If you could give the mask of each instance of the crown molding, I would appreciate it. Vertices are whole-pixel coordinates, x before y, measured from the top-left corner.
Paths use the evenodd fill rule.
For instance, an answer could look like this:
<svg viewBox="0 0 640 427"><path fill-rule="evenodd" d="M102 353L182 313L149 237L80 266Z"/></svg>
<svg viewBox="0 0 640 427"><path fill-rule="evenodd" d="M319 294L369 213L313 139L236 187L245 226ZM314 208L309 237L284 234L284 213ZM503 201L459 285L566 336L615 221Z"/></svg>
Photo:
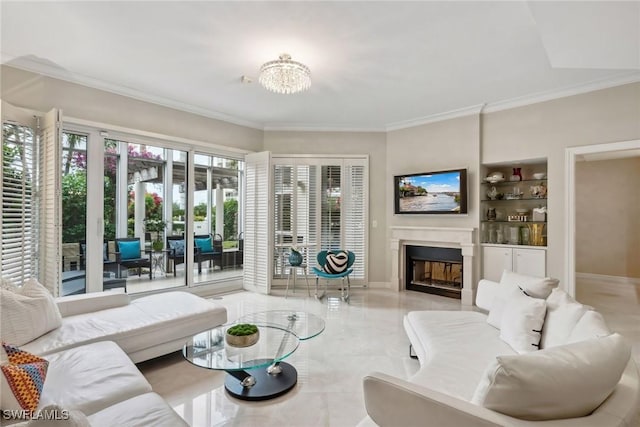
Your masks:
<svg viewBox="0 0 640 427"><path fill-rule="evenodd" d="M58 66L28 58L20 57L13 57L3 52L2 55L2 64L8 66L44 75L49 77L127 97L141 101L150 103L230 123L260 130L264 130L264 125L260 123L239 118L163 97L154 95L124 86L106 82L76 73L72 73Z"/></svg>
<svg viewBox="0 0 640 427"><path fill-rule="evenodd" d="M480 114L483 110L486 104L478 104L472 106L440 113L419 118L402 121L394 122L386 125L386 131L392 131L415 127L426 124L452 119L467 116Z"/></svg>
<svg viewBox="0 0 640 427"><path fill-rule="evenodd" d="M284 123L280 124L264 125L264 132L270 131L309 132L337 132L384 133L388 130L384 127L361 127L339 126L331 124L321 125L323 124L305 124Z"/></svg>
<svg viewBox="0 0 640 427"><path fill-rule="evenodd" d="M484 108L483 113L490 113L529 105L591 92L632 83L640 82L640 71L630 71L617 76L597 80L561 89L542 92L535 94L490 103Z"/></svg>

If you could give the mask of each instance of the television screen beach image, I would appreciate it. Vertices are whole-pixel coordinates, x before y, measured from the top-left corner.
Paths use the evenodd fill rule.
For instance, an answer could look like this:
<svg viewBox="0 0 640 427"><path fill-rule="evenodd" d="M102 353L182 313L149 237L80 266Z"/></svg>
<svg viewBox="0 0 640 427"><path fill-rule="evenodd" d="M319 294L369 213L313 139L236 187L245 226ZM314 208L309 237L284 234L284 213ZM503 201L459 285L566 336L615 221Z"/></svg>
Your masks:
<svg viewBox="0 0 640 427"><path fill-rule="evenodd" d="M466 197L464 190L466 177L463 170L416 174L396 177L396 213L466 213L466 204L462 210L463 201Z"/></svg>

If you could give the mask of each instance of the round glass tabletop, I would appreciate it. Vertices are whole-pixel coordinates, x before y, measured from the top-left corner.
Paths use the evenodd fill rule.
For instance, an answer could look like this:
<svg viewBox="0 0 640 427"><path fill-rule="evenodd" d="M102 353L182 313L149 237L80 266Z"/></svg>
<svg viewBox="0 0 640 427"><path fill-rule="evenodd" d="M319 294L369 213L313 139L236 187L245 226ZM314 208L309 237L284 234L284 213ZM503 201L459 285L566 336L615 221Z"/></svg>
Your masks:
<svg viewBox="0 0 640 427"><path fill-rule="evenodd" d="M237 320L237 323L252 323L260 325L266 325L278 328L284 328L294 334L301 340L306 340L314 337L320 334L325 328L325 321L321 318L315 315L305 312L288 310L273 310L248 314L241 317Z"/></svg>
<svg viewBox="0 0 640 427"><path fill-rule="evenodd" d="M209 369L231 371L252 369L269 366L284 359L290 355L297 349L299 342L297 336L281 326L257 325L260 333L258 342L251 346L242 348L229 346L225 340L226 330L238 322L232 324L223 325L196 335L189 339L183 348L183 355L186 360L197 366Z"/></svg>

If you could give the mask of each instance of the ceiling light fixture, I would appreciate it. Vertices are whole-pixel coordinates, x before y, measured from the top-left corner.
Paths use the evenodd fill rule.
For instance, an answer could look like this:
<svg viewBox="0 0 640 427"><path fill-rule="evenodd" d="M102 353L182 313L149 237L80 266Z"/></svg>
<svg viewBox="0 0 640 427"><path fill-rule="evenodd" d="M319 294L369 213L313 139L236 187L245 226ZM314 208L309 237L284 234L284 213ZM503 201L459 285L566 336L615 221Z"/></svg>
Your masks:
<svg viewBox="0 0 640 427"><path fill-rule="evenodd" d="M259 83L269 91L282 94L292 94L306 90L311 86L310 70L306 65L292 60L289 54L284 53L280 55L278 60L267 62L260 69Z"/></svg>

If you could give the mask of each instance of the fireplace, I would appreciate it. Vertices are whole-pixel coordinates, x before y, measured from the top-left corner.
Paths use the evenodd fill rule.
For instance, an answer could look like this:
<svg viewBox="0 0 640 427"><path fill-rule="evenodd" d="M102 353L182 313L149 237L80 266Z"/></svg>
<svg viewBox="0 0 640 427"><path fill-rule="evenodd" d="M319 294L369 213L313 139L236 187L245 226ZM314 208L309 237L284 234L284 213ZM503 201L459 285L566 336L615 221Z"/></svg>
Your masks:
<svg viewBox="0 0 640 427"><path fill-rule="evenodd" d="M392 288L398 291L407 291L407 261L406 246L430 247L440 249L452 249L461 250L462 266L456 266L460 259L456 258L456 264L451 263L451 275L455 271L454 268L459 268L461 280L458 286L462 305L470 306L474 305L474 280L477 280L474 270L474 259L475 251L474 236L475 230L471 228L400 226L392 226L390 243L391 253L391 270L390 281ZM435 258L434 261L446 262L447 280L458 283L459 279L449 277L449 263L453 259L442 259ZM439 269L435 263L433 269L438 275ZM431 267L427 264L425 270ZM433 276L436 280L439 276ZM446 265L442 265L443 270Z"/></svg>
<svg viewBox="0 0 640 427"><path fill-rule="evenodd" d="M423 246L415 246L407 245L405 257L406 263L404 276L406 281L405 285L406 289L445 296L460 299L463 285L463 258L461 249Z"/></svg>

